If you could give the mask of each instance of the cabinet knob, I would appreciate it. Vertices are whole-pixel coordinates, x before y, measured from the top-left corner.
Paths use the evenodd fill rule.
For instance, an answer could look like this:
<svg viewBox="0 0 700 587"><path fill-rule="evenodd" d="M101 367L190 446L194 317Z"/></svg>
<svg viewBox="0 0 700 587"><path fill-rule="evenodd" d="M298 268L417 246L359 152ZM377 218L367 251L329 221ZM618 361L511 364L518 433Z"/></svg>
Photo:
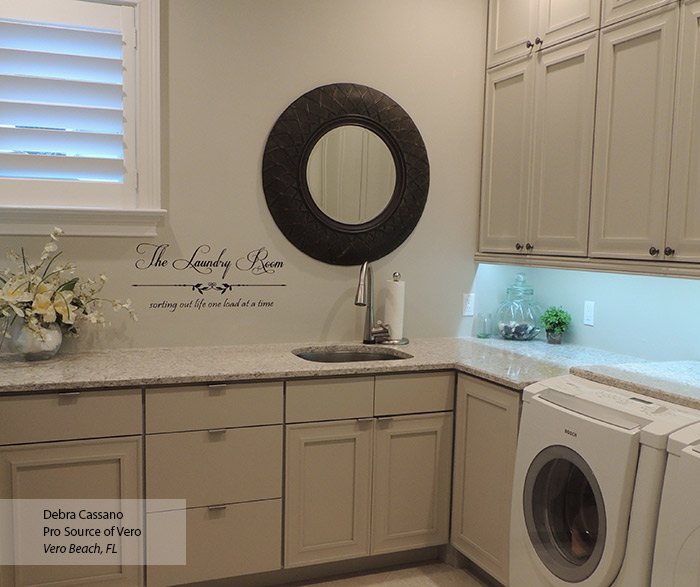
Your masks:
<svg viewBox="0 0 700 587"><path fill-rule="evenodd" d="M532 243L527 243L525 247L527 251L532 251L534 249L534 245L530 244Z"/></svg>
<svg viewBox="0 0 700 587"><path fill-rule="evenodd" d="M535 43L537 45L542 45L543 43L543 39L542 39L538 36L537 38L536 36Z"/></svg>
<svg viewBox="0 0 700 587"><path fill-rule="evenodd" d="M659 254L660 250L657 248L653 246L649 248L649 254L652 256L656 256Z"/></svg>
<svg viewBox="0 0 700 587"><path fill-rule="evenodd" d="M523 249L523 245L519 242L515 244L515 248L517 251L521 251Z"/></svg>
<svg viewBox="0 0 700 587"><path fill-rule="evenodd" d="M527 40L526 45L527 48L531 48L534 47L533 41Z"/></svg>
<svg viewBox="0 0 700 587"><path fill-rule="evenodd" d="M664 248L664 254L667 256L673 256L675 253L675 249L672 248L668 246Z"/></svg>

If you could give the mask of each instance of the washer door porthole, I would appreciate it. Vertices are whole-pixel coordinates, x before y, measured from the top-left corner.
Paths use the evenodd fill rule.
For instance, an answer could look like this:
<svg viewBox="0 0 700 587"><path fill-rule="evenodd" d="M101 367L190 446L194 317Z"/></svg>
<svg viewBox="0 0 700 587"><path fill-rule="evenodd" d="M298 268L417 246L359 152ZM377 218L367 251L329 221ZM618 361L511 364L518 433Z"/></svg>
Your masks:
<svg viewBox="0 0 700 587"><path fill-rule="evenodd" d="M562 580L573 583L580 582L591 576L600 562L604 550L606 531L605 507L600 487L590 467L579 454L565 446L555 445L544 449L533 459L525 479L523 501L525 522L530 540L539 558L549 571Z"/></svg>

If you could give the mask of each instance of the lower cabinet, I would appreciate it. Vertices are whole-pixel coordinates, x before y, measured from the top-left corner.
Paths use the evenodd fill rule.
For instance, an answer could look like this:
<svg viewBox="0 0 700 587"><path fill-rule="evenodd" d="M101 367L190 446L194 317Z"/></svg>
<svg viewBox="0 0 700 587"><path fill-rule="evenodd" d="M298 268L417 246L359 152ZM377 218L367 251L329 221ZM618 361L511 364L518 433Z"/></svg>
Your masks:
<svg viewBox="0 0 700 587"><path fill-rule="evenodd" d="M286 514L285 567L291 567L370 555L371 474L373 422L369 419L365 421L350 420L309 424L287 425Z"/></svg>
<svg viewBox="0 0 700 587"><path fill-rule="evenodd" d="M375 417L365 401L344 401L345 405L332 415L347 418L341 420L288 424L286 430L285 568L444 544L448 543L452 446L452 411L454 388L454 374L442 374L378 378L374 412L383 416ZM305 382L293 382L287 386L287 408L303 419L303 412L297 409L309 392ZM394 416L385 416L383 405L389 406L398 388L404 388L405 405L400 400L393 403ZM365 377L365 383L353 391L361 398L372 391L373 381ZM403 415L402 410L412 411L418 404L425 411L433 409L434 413ZM330 391L336 385L346 387L351 380L325 381ZM309 383L316 392L320 388L317 381ZM309 404L310 413L318 412L314 404Z"/></svg>
<svg viewBox="0 0 700 587"><path fill-rule="evenodd" d="M259 501L191 508L186 509L186 540L187 566L148 566L148 586L169 585L179 585L215 577L225 578L271 570L280 568L282 521L282 510L281 499ZM152 512L147 515L149 523L157 523L158 516L167 516L169 512Z"/></svg>
<svg viewBox="0 0 700 587"><path fill-rule="evenodd" d="M457 387L451 544L471 560L503 584L508 585L510 509L521 399L518 393L495 384L460 374Z"/></svg>
<svg viewBox="0 0 700 587"><path fill-rule="evenodd" d="M0 500L72 500L61 505L74 514L87 506L85 500L136 500L142 496L141 452L141 390L121 390L111 392L35 394L0 398ZM143 585L143 569L139 541L128 540L128 544L115 537L116 550L120 561L128 548L131 564L87 565L64 564L50 565L20 565L0 567L0 587L58 585L78 585L128 587ZM34 524L24 528L21 518L10 526L11 536L0 535L0 547L22 549L25 540L30 541L33 548L38 543L51 543ZM54 522L50 525L63 533L63 526L82 527L79 520L74 523L68 518L65 523ZM83 544L86 539L78 538L74 543ZM115 435L109 438L98 438L104 435Z"/></svg>
<svg viewBox="0 0 700 587"><path fill-rule="evenodd" d="M150 499L185 499L186 565L148 565L146 577L149 587L157 587L218 579L280 569L282 548L283 384L279 382L146 389L146 497ZM147 527L161 527L169 511L159 509L158 502L147 501Z"/></svg>
<svg viewBox="0 0 700 587"><path fill-rule="evenodd" d="M372 530L372 554L377 554L435 545L445 544L449 541L450 495L452 451L452 413L377 418L375 425Z"/></svg>

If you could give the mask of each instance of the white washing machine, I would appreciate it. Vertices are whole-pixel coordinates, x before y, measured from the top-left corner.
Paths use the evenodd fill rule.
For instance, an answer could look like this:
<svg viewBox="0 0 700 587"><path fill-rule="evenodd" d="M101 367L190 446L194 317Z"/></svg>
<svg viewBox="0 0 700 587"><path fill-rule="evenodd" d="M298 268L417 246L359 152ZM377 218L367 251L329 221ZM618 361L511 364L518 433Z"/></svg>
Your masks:
<svg viewBox="0 0 700 587"><path fill-rule="evenodd" d="M569 375L546 380L526 388L516 456L511 515L510 587L611 587L643 587L650 585L655 531L666 460L666 445L670 433L700 421L700 415L671 404Z"/></svg>
<svg viewBox="0 0 700 587"><path fill-rule="evenodd" d="M698 491L700 487L700 424L696 424L673 434L668 440L668 460L662 494L652 574L652 587L700 587L700 500L698 500Z"/></svg>

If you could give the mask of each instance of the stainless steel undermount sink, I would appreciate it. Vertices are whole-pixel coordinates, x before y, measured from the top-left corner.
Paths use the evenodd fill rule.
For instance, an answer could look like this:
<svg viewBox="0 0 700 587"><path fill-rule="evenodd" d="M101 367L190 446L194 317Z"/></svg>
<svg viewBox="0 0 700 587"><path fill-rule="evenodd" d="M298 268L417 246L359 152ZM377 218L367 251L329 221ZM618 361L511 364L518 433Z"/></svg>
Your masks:
<svg viewBox="0 0 700 587"><path fill-rule="evenodd" d="M292 351L293 354L305 360L309 361L329 363L346 362L352 362L392 360L398 360L412 358L410 354L390 348L383 347L369 348L362 346L353 347L345 346L339 346L335 347L316 347L297 349Z"/></svg>

